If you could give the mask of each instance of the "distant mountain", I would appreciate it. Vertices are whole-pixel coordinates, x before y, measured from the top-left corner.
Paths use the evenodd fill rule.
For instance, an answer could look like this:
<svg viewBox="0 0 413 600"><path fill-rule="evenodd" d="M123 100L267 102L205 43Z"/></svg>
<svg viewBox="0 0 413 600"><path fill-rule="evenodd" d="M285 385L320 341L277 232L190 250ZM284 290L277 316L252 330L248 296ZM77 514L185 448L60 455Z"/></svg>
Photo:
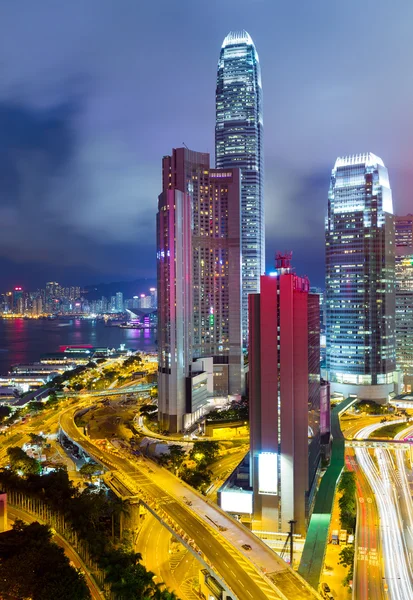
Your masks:
<svg viewBox="0 0 413 600"><path fill-rule="evenodd" d="M149 288L156 287L156 279L146 278L128 282L121 282L103 283L85 286L83 289L87 292L85 295L88 300L99 300L102 296L109 298L115 296L116 292L122 292L125 300L125 298L131 298L142 293L149 294Z"/></svg>

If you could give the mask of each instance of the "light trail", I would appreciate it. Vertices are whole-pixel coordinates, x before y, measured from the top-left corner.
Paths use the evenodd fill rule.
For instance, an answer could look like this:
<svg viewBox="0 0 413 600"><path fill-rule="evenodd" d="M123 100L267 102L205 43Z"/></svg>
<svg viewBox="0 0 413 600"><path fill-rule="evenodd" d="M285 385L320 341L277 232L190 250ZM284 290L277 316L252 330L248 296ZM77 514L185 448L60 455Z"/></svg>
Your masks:
<svg viewBox="0 0 413 600"><path fill-rule="evenodd" d="M358 440L365 439L369 438L370 436L375 430L386 427L386 426L405 422L407 421L406 417L401 419L398 419L389 421L382 423L376 423L367 426L358 431L354 438Z"/></svg>
<svg viewBox="0 0 413 600"><path fill-rule="evenodd" d="M413 539L413 511L409 485L405 470L403 449L395 449L396 463L393 459L391 451L387 450L384 443L381 448L375 448L376 463L367 448L356 448L355 453L359 464L364 472L375 495L380 519L380 527L386 583L388 587L388 597L392 600L411 600L413 596L413 575L410 563L408 548L404 533L405 529ZM355 435L355 439L366 439L375 431L390 423L375 423L363 428ZM406 517L404 524L399 501L402 497L406 509L405 513ZM402 423L407 419L391 420L391 424ZM395 436L398 440L406 434L406 430Z"/></svg>
<svg viewBox="0 0 413 600"><path fill-rule="evenodd" d="M386 458L382 449L376 449L375 453L379 466L379 470L367 449L361 448L356 448L356 457L366 476L374 492L379 512L384 564L390 600L411 600L413 596L413 588L408 558L403 533L403 524L397 509L398 501L391 478Z"/></svg>

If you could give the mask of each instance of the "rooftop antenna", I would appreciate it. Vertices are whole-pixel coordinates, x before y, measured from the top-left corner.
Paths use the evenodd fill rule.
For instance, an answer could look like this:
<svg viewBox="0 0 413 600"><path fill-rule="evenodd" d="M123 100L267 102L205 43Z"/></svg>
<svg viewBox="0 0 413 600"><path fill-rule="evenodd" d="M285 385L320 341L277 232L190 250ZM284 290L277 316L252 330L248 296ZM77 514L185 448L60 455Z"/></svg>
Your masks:
<svg viewBox="0 0 413 600"><path fill-rule="evenodd" d="M185 148L189 150L189 149L185 143L186 142L182 142Z"/></svg>

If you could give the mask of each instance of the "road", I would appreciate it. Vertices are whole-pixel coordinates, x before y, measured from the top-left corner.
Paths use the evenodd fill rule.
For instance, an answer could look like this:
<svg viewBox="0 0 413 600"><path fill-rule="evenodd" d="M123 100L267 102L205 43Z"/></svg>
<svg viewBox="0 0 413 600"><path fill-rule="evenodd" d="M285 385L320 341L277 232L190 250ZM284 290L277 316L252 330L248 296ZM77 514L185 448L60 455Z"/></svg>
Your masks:
<svg viewBox="0 0 413 600"><path fill-rule="evenodd" d="M180 551L174 554L170 554L170 547L171 533L154 517L148 511L143 525L139 533L135 549L142 554L146 568L155 573L157 583L163 582L168 589L172 590L183 600L193 600L198 597L191 590L193 577L197 577L201 565L190 552L180 545Z"/></svg>
<svg viewBox="0 0 413 600"><path fill-rule="evenodd" d="M14 446L22 446L30 440L29 436L30 432L38 433L52 430L55 427L57 431L59 418L59 410L54 409L46 414L41 413L32 417L23 423L21 422L12 425L11 431L8 435L1 438L0 461L1 462L6 458L7 448Z"/></svg>
<svg viewBox="0 0 413 600"><path fill-rule="evenodd" d="M97 600L102 600L102 594L94 579L89 572L87 567L76 552L64 538L55 532L53 535L53 541L64 549L66 555L76 568L80 569L83 571L92 599ZM24 511L8 506L8 519L13 522L17 519L20 519L27 523L35 522L36 521L41 522L38 518Z"/></svg>
<svg viewBox="0 0 413 600"><path fill-rule="evenodd" d="M365 594L369 584L374 586L375 598L388 598L392 600L411 600L413 596L413 579L410 562L409 550L412 546L413 516L411 508L411 495L404 464L404 450L388 450L385 443L373 450L361 447L355 449L356 459L374 495L377 504L378 516L373 506L373 499L367 488L363 496L361 489L359 499L362 528L358 533L358 548L356 572L356 584L360 594ZM362 428L356 435L356 439L366 439L377 429L385 425L380 423ZM365 513L360 504L370 504ZM381 550L380 556L377 552L379 542ZM378 564L378 555L384 564ZM370 565L374 571L369 572ZM369 561L369 565L362 564ZM406 541L409 535L411 540ZM366 501L360 502L360 498Z"/></svg>
<svg viewBox="0 0 413 600"><path fill-rule="evenodd" d="M217 492L218 490L227 478L241 462L249 450L249 445L244 445L229 453L227 455L220 458L208 467L212 471L214 478L214 483L206 496L216 503L217 497Z"/></svg>
<svg viewBox="0 0 413 600"><path fill-rule="evenodd" d="M384 572L381 557L378 508L373 491L364 473L355 457L353 448L346 448L346 464L348 469L355 472L356 480L358 511L357 516L358 521L357 530L354 582L355 598L360 599L366 598L373 600L385 600L383 581Z"/></svg>
<svg viewBox="0 0 413 600"><path fill-rule="evenodd" d="M158 467L152 463L148 471L143 465L124 456L111 454L104 450L96 448L81 432L76 426L73 419L76 409L71 408L61 414L60 424L65 433L89 453L112 470L131 495L139 495L166 513L169 519L192 539L215 571L227 584L239 600L270 600L284 597L293 600L312 598L319 598L318 594L308 586L273 552L249 531L211 503L207 503L202 497L167 471ZM270 575L275 586L281 590L281 594L270 584L267 577L260 571L260 567L265 568ZM224 534L211 524L211 518L228 529ZM193 506L189 507L181 500L185 494L191 501ZM252 547L250 552L241 548L246 542Z"/></svg>
<svg viewBox="0 0 413 600"><path fill-rule="evenodd" d="M148 512L139 534L135 550L143 555L146 568L155 573L158 577L157 582L163 582L170 589L174 591L183 600L193 600L198 597L192 589L192 580L198 576L198 570L203 567L199 562L188 550L181 546L181 552L171 555L169 550L171 534L159 521ZM217 490L226 478L242 460L249 449L246 445L212 463L209 467L215 476L215 480L213 486L207 495L212 501L216 501Z"/></svg>

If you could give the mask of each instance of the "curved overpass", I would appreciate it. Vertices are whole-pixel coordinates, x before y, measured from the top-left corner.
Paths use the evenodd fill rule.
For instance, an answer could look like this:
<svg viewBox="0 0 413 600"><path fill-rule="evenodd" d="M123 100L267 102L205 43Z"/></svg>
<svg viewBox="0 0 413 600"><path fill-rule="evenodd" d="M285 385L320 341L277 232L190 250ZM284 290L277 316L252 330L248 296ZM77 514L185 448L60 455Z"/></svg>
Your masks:
<svg viewBox="0 0 413 600"><path fill-rule="evenodd" d="M70 408L61 414L60 423L61 428L68 437L112 472L110 476L118 487L118 491L124 498L139 497L162 522L181 532L183 538L187 537L190 544L195 544L202 558L227 585L236 600L308 600L320 597L306 582L287 566L285 562L247 529L170 473L154 464L132 461L129 457L111 453L96 447L75 425L74 418L78 408ZM192 501L191 508L182 500L183 496ZM242 544L249 544L251 550L247 551L242 548ZM217 528L226 528L224 532Z"/></svg>

